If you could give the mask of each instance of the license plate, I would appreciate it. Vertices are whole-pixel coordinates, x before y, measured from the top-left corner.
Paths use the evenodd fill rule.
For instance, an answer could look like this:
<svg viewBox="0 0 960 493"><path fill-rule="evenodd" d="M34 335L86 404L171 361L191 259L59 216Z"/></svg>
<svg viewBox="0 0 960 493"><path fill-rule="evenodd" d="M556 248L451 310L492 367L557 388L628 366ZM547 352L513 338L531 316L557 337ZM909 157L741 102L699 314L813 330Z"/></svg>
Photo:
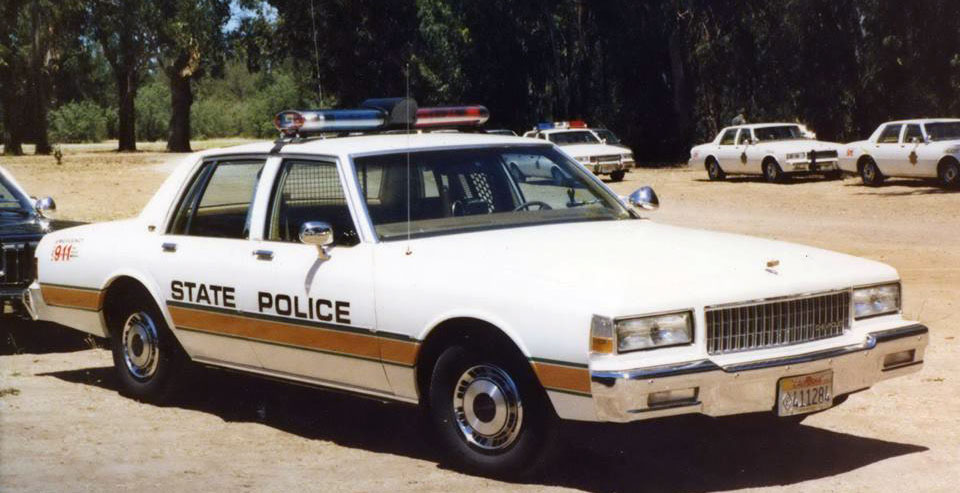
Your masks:
<svg viewBox="0 0 960 493"><path fill-rule="evenodd" d="M808 413L825 409L831 407L833 398L832 383L832 369L810 374L781 378L778 383L778 401L777 415L782 416L788 416Z"/></svg>

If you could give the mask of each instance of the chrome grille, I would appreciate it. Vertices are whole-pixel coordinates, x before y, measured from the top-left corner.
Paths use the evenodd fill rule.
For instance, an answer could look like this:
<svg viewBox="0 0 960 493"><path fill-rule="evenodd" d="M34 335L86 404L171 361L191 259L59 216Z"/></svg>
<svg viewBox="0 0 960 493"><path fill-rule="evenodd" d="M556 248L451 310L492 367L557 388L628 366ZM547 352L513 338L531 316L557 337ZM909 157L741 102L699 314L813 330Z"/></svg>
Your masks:
<svg viewBox="0 0 960 493"><path fill-rule="evenodd" d="M27 283L34 278L32 257L37 243L11 243L0 245L0 286L13 286Z"/></svg>
<svg viewBox="0 0 960 493"><path fill-rule="evenodd" d="M708 354L721 354L791 345L838 336L850 327L850 292L840 292L710 309L706 310L707 346Z"/></svg>
<svg viewBox="0 0 960 493"><path fill-rule="evenodd" d="M592 157L597 162L619 162L622 157L618 154L616 155L603 155Z"/></svg>

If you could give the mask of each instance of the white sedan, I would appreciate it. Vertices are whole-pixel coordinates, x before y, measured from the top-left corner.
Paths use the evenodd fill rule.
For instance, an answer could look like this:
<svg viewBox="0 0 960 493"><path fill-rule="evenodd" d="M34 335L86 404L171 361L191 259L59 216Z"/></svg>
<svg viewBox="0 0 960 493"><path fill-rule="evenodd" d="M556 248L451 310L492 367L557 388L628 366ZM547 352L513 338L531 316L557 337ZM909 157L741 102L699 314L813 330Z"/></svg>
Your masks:
<svg viewBox="0 0 960 493"><path fill-rule="evenodd" d="M821 173L829 179L839 178L838 154L839 144L815 140L815 136L803 126L795 123L767 123L735 126L722 129L712 142L696 146L691 149L689 164L705 167L711 180L723 180L728 174L761 175L769 182L778 182L798 174Z"/></svg>
<svg viewBox="0 0 960 493"><path fill-rule="evenodd" d="M799 245L654 223L640 214L658 203L650 188L638 189L627 203L558 147L544 140L472 133L383 135L374 130L410 125L394 119L398 111L287 111L276 122L291 139L202 152L186 158L136 219L64 229L44 237L36 251L40 279L29 290L39 317L111 339L118 387L133 398L160 402L184 382L183 369L195 363L422 406L450 462L484 474L528 472L564 445L554 441L557 419L623 422L694 413L716 416L760 412L784 426L842 402L849 394L921 369L929 330L901 316L901 287L896 270L878 262ZM570 176L565 183L517 180L508 165L519 157L536 158ZM358 127L369 135L312 138L302 135L307 128L346 134ZM133 414L125 422L147 441L152 431ZM437 121L483 111L438 110ZM66 244L78 255L57 255Z"/></svg>
<svg viewBox="0 0 960 493"><path fill-rule="evenodd" d="M860 175L865 185L875 186L882 184L887 177L937 178L943 186L954 187L960 186L960 119L915 119L889 122L880 125L867 140L846 144L841 151L840 166L846 172Z"/></svg>

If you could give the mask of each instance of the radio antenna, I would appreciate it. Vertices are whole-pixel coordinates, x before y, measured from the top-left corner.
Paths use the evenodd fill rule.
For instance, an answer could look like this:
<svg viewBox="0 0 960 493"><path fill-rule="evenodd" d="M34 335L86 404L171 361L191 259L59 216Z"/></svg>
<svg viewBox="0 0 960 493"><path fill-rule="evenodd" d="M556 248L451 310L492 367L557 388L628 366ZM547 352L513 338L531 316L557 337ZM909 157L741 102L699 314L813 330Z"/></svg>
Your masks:
<svg viewBox="0 0 960 493"><path fill-rule="evenodd" d="M318 106L323 106L323 98L320 68L318 36L315 17L315 10L314 6L315 0L311 0L311 20L313 36L314 51L316 68L316 72L318 95Z"/></svg>
<svg viewBox="0 0 960 493"><path fill-rule="evenodd" d="M411 231L411 196L412 192L411 179L410 122L411 118L410 115L406 115L406 157L406 201L407 215L406 219L407 233L407 246L405 254L410 255L413 253L410 247ZM410 99L410 65L408 61L405 68L406 84L406 98Z"/></svg>

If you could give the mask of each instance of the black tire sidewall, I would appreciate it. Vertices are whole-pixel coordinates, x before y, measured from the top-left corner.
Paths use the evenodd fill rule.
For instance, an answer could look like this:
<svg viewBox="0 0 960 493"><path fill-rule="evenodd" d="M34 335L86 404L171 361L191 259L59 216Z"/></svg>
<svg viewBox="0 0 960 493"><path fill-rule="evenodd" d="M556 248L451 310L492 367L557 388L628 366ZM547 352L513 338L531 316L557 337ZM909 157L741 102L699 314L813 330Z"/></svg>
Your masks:
<svg viewBox="0 0 960 493"><path fill-rule="evenodd" d="M778 183L783 181L785 177L783 172L778 163L774 161L770 161L763 165L763 174L766 181L772 183ZM776 170L777 174L773 178L770 174L770 169Z"/></svg>
<svg viewBox="0 0 960 493"><path fill-rule="evenodd" d="M518 363L488 351L478 351L460 346L452 346L442 353L434 366L429 387L428 406L429 421L441 446L447 452L446 456L454 466L484 475L512 477L533 474L548 459L549 444L556 434L555 417L549 409L546 395L535 381L532 371L521 367ZM517 385L523 409L523 415L520 434L508 448L497 454L483 451L467 443L455 420L453 408L453 389L461 375L469 368L481 363L492 364L507 372Z"/></svg>
<svg viewBox="0 0 960 493"><path fill-rule="evenodd" d="M940 174L939 178L942 185L953 188L960 187L960 164L954 161L945 163L941 168ZM952 166L957 172L953 181L948 181L946 177L947 171Z"/></svg>
<svg viewBox="0 0 960 493"><path fill-rule="evenodd" d="M710 160L707 164L708 178L711 180L718 181L724 179L725 175L722 169L719 165L715 160Z"/></svg>
<svg viewBox="0 0 960 493"><path fill-rule="evenodd" d="M883 176L878 167L874 161L871 160L865 163L861 171L861 176L863 183L869 186L876 186L883 182ZM873 179L868 178L867 171L871 166L873 170Z"/></svg>
<svg viewBox="0 0 960 493"><path fill-rule="evenodd" d="M618 171L614 171L611 173L611 177L612 181L618 182L623 180L625 176L625 171L620 170Z"/></svg>
<svg viewBox="0 0 960 493"><path fill-rule="evenodd" d="M153 301L142 296L131 296L124 300L123 308L118 311L119 315L111 328L111 338L110 342L116 374L117 374L120 392L125 395L145 402L161 403L166 402L169 398L177 376L183 368L185 358L179 346L156 305ZM132 375L126 366L123 354L123 327L129 317L136 312L144 312L150 316L156 326L158 332L159 356L158 366L154 374L147 379L142 380Z"/></svg>

